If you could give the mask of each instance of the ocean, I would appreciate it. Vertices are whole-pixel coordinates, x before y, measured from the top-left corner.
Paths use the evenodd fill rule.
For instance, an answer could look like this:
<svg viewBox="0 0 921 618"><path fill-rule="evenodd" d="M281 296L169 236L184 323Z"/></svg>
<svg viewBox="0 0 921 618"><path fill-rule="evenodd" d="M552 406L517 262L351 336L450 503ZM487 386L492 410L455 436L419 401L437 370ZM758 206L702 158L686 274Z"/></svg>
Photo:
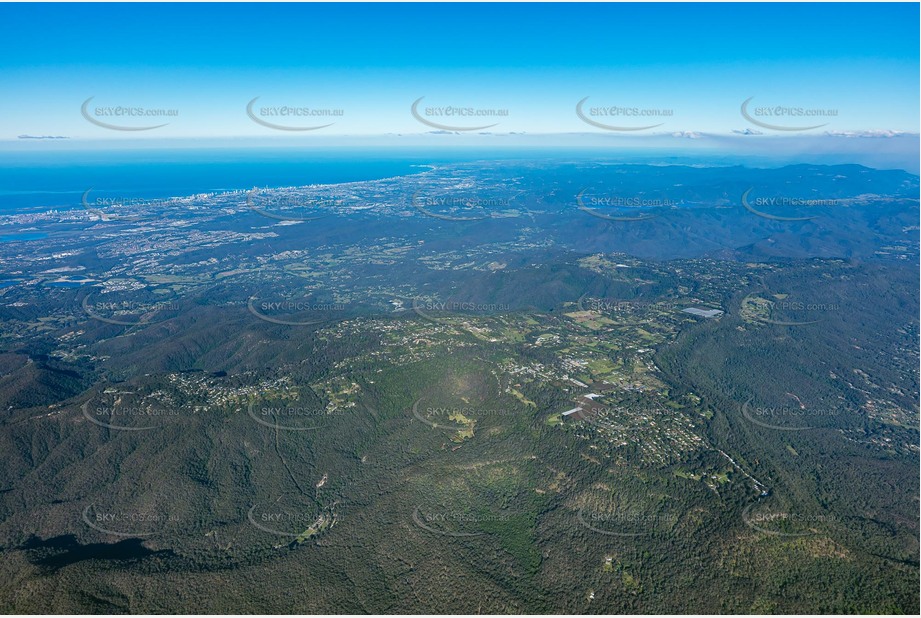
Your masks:
<svg viewBox="0 0 921 618"><path fill-rule="evenodd" d="M168 150L21 152L0 151L0 214L8 214L80 207L83 193L92 188L94 198L133 199L149 200L231 190L246 190L256 187L281 187L371 180L422 172L426 164L446 157L389 155L381 152L304 152L291 149L180 149Z"/></svg>

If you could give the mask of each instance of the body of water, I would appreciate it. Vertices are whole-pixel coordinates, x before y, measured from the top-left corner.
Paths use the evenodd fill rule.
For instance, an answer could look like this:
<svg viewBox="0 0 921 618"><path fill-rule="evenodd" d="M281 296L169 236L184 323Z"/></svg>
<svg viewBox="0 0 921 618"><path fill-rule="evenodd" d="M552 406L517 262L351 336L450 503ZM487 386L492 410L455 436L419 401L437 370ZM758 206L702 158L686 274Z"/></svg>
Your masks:
<svg viewBox="0 0 921 618"><path fill-rule="evenodd" d="M203 149L199 150L75 151L14 153L0 151L0 214L80 207L83 193L92 188L93 199L102 198L150 200L232 190L246 190L256 187L279 187L338 183L371 180L422 172L430 161L429 157L398 157L372 152L357 152L330 154L294 151L290 149Z"/></svg>

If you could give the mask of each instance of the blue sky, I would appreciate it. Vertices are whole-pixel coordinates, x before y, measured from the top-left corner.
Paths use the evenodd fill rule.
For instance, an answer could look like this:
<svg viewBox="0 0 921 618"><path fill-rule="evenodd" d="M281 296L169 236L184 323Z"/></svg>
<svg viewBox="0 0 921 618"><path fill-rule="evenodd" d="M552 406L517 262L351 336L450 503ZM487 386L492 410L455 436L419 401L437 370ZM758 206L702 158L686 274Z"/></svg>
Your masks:
<svg viewBox="0 0 921 618"><path fill-rule="evenodd" d="M747 129L767 134L785 134L749 123L740 113L741 102L752 96L751 109L777 106L834 111L817 122L787 116L772 124L796 127L824 123L814 132L884 130L919 132L919 8L917 4L822 4L538 4L238 5L0 5L0 19L7 26L0 41L0 141L22 135L61 135L81 140L205 137L268 137L306 139L338 135L418 134L433 130L409 114L412 102L424 96L423 108L449 106L508 111L490 131L539 133L606 132L583 122L575 113L575 103L588 96L587 108L612 106L656 110L661 126L647 132L694 131L729 134ZM341 110L341 117L284 119L287 126L334 125L310 132L277 131L254 122L246 115L246 103L259 96L258 106ZM176 110L177 116L157 120L93 116L122 127L169 123L151 131L130 132L105 129L84 119L79 108L91 96L90 108L123 106ZM623 116L598 119L620 126L643 126L654 122ZM470 126L471 118L454 119L451 126Z"/></svg>

